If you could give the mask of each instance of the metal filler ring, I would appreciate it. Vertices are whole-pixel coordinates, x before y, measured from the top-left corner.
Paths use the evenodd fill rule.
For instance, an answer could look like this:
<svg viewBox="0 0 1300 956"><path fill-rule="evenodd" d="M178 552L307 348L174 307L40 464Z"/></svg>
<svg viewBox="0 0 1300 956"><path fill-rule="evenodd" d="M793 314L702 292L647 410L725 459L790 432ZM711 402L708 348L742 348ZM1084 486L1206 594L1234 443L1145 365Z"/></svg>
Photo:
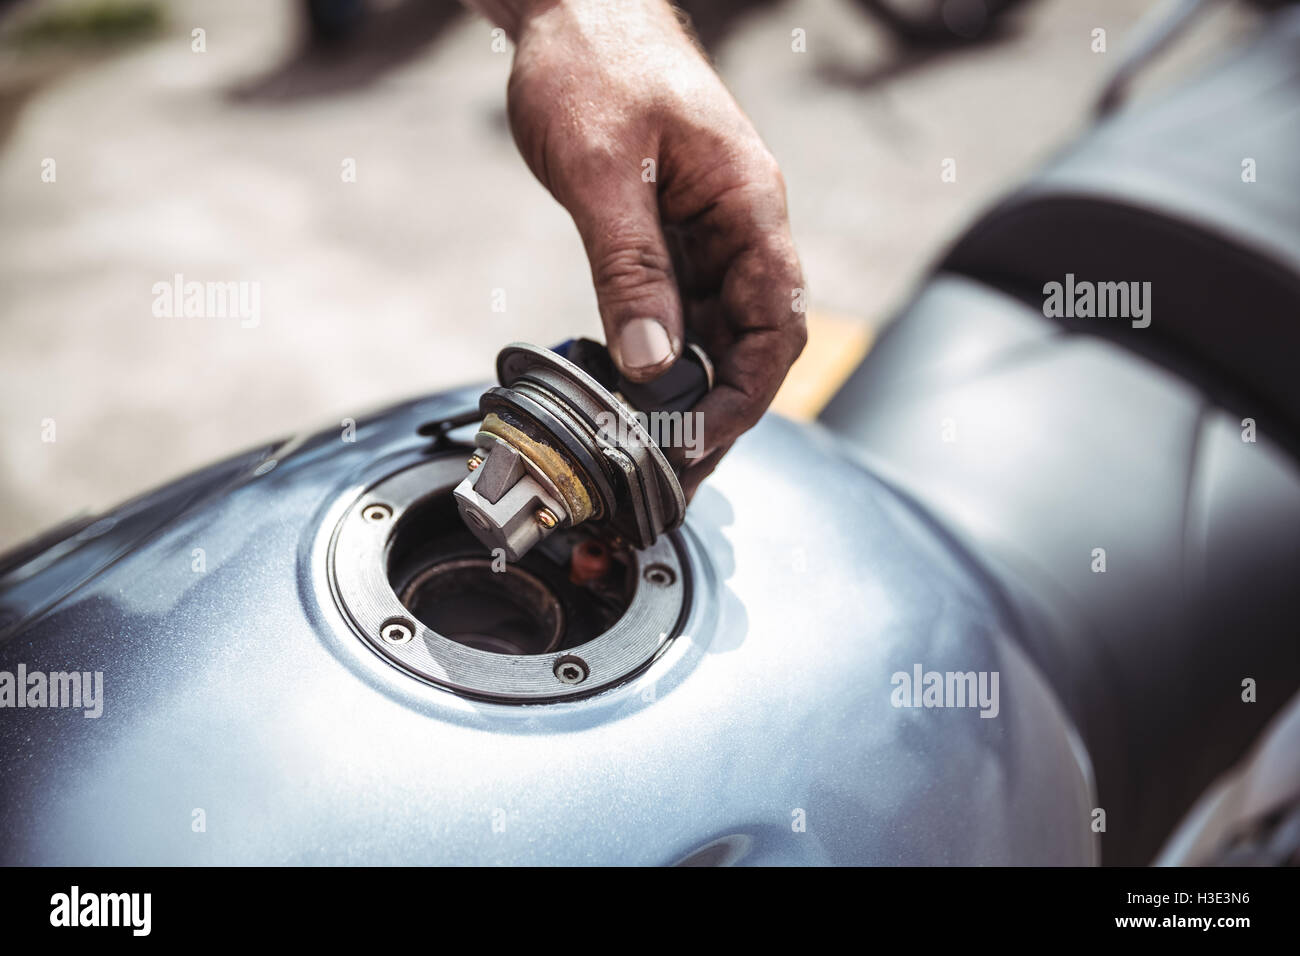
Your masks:
<svg viewBox="0 0 1300 956"><path fill-rule="evenodd" d="M353 502L336 527L329 547L329 570L334 597L352 625L372 649L400 669L424 681L470 697L504 702L537 703L586 696L626 679L658 656L676 635L687 599L688 579L674 534L663 536L652 546L632 554L636 582L628 607L611 628L584 644L544 654L513 655L493 653L458 643L423 624L401 602L388 579L388 554L394 533L406 511L432 498L449 497L466 472L464 454L458 452L410 466L379 481ZM650 568L671 570L671 574L645 574Z"/></svg>

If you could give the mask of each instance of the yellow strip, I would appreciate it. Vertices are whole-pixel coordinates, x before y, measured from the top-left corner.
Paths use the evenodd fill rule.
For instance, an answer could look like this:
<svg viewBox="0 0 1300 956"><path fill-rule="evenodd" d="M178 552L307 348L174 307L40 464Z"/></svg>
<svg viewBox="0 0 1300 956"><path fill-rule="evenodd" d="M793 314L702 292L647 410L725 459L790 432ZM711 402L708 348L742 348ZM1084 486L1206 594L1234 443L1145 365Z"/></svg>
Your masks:
<svg viewBox="0 0 1300 956"><path fill-rule="evenodd" d="M480 432L497 437L523 455L552 482L565 500L564 504L570 515L572 525L580 524L593 514L593 504L584 486L564 457L552 448L533 439L524 432L499 418L495 413L489 413L482 423Z"/></svg>
<svg viewBox="0 0 1300 956"><path fill-rule="evenodd" d="M771 407L775 411L789 418L805 421L814 419L870 350L875 332L861 320L826 312L810 311L806 315L808 339L805 349L788 374Z"/></svg>

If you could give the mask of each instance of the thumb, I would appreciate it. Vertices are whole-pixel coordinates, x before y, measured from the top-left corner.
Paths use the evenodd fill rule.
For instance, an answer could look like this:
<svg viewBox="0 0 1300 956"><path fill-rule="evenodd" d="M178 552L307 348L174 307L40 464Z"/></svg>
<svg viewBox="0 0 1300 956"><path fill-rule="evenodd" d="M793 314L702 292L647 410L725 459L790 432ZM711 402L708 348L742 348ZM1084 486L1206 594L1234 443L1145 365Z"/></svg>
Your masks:
<svg viewBox="0 0 1300 956"><path fill-rule="evenodd" d="M653 184L648 186L634 175L585 185L571 212L586 248L609 350L620 372L634 383L654 380L676 361L683 343L682 308L670 254L661 227Z"/></svg>

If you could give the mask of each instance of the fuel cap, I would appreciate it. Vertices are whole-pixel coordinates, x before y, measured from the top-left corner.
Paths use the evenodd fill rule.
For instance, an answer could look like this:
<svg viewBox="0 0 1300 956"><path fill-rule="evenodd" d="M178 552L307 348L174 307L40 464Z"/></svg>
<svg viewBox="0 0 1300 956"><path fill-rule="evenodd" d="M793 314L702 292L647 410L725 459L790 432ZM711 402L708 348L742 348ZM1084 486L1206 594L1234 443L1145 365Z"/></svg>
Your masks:
<svg viewBox="0 0 1300 956"><path fill-rule="evenodd" d="M523 343L510 344L499 353L496 366L500 385L486 391L479 402L483 418L468 465L470 472L453 493L465 526L489 549L501 549L509 561L517 561L551 532L590 520L604 523L636 547L649 548L661 535L680 526L687 508L679 477L645 427L648 415L685 415L711 385L711 369L703 352L693 348L666 373L650 385L636 386L619 377L604 345L580 338L561 347L566 354ZM643 405L633 405L624 392L633 392Z"/></svg>

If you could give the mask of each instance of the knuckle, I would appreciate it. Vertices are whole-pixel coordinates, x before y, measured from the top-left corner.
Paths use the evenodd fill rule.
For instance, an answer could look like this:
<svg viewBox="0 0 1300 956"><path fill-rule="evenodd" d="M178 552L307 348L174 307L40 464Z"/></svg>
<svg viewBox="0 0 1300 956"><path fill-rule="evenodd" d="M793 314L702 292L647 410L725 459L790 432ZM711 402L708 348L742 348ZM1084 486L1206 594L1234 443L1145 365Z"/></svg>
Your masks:
<svg viewBox="0 0 1300 956"><path fill-rule="evenodd" d="M752 183L775 195L784 199L786 187L784 175L777 160L767 147L760 142L751 152L745 164L745 178Z"/></svg>
<svg viewBox="0 0 1300 956"><path fill-rule="evenodd" d="M759 162L759 172L762 179L770 183L775 190L784 196L786 186L783 172L778 162L769 150L763 148Z"/></svg>
<svg viewBox="0 0 1300 956"><path fill-rule="evenodd" d="M588 187L617 178L620 174L631 175L625 170L620 169L619 157L623 151L615 134L592 131L583 131L560 140L565 154L564 161L572 170L576 181L583 183Z"/></svg>
<svg viewBox="0 0 1300 956"><path fill-rule="evenodd" d="M620 228L601 242L591 261L594 282L607 303L614 303L626 298L631 298L672 278L673 272L671 258L661 244L643 230Z"/></svg>

